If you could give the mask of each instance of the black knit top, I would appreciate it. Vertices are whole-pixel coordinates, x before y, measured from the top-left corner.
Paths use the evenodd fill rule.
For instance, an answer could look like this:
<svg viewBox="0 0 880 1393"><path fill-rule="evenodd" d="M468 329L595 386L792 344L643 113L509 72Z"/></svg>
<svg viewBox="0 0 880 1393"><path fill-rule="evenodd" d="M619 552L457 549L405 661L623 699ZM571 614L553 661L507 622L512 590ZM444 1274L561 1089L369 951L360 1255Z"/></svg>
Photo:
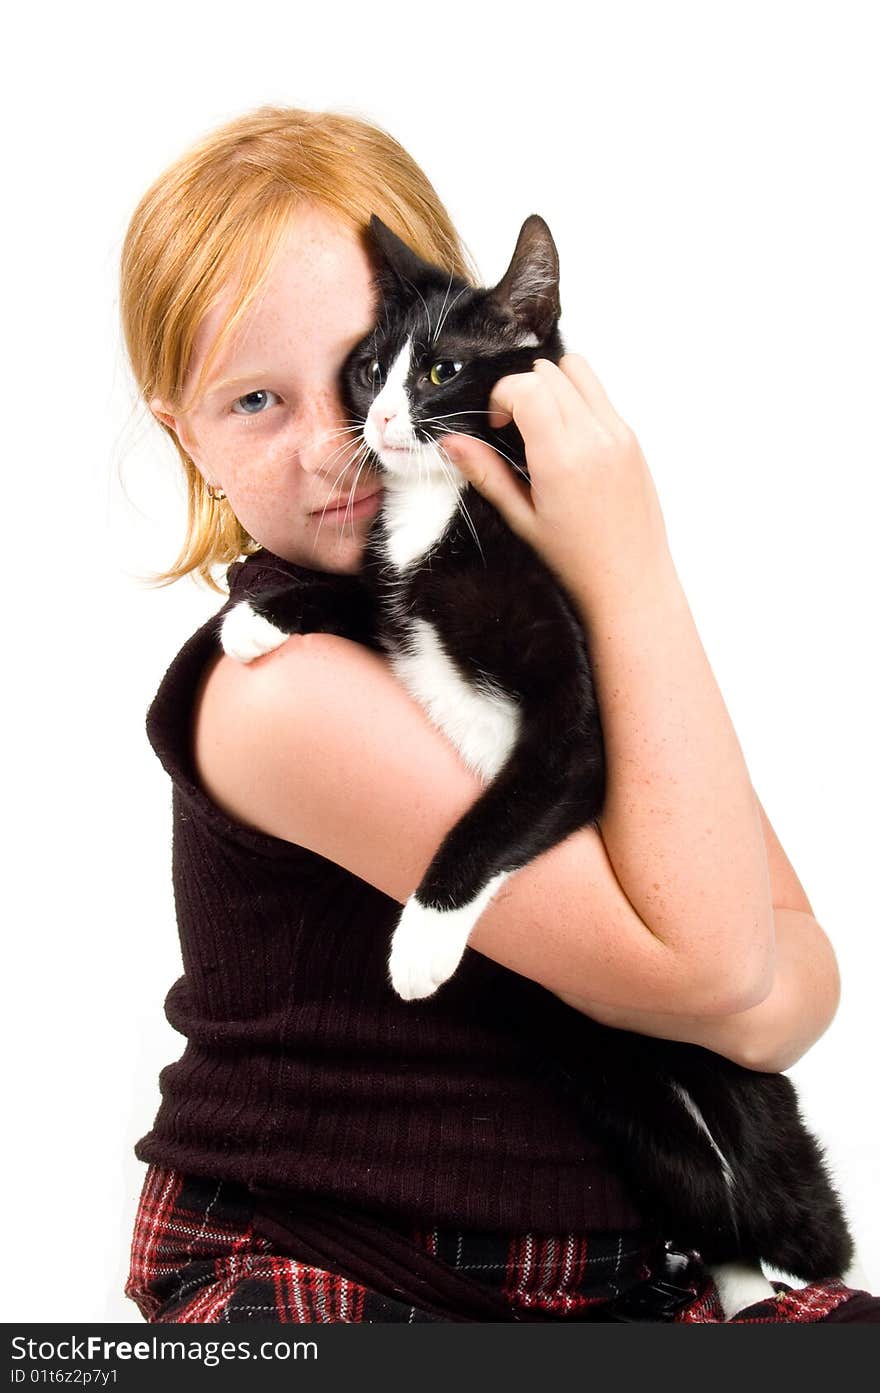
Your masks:
<svg viewBox="0 0 880 1393"><path fill-rule="evenodd" d="M135 1146L137 1158L181 1171L347 1202L394 1219L496 1231L554 1233L636 1229L641 1217L579 1117L572 1098L544 1055L565 1006L543 988L468 948L457 973L430 998L405 1003L390 988L385 960L400 904L336 864L308 850L244 826L224 814L199 786L192 758L192 709L207 663L218 652L217 615L193 634L172 663L147 714L148 739L172 779L172 872L184 971L164 1002L167 1019L187 1039L182 1057L160 1072L161 1103L153 1127ZM230 603L294 577L302 583L327 578L262 551L229 569Z"/></svg>

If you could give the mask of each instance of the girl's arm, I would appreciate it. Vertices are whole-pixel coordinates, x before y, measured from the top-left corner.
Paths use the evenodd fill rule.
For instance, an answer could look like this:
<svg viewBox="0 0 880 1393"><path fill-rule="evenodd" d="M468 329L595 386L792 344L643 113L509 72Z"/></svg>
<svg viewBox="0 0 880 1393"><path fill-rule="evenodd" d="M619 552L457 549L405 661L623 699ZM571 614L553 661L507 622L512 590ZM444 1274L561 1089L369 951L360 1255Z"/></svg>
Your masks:
<svg viewBox="0 0 880 1393"><path fill-rule="evenodd" d="M706 1047L752 1069L770 1072L786 1070L800 1058L831 1024L839 1004L840 982L834 950L815 918L807 895L773 828L759 799L755 795L768 865L774 913L776 953L773 985L766 999L749 1010L732 1015L715 1017L673 1015L667 1012L650 1013L609 1007L560 993L566 1003L606 1025L664 1038L684 1040Z"/></svg>
<svg viewBox="0 0 880 1393"><path fill-rule="evenodd" d="M492 426L512 419L523 435L531 483L523 486L499 455L482 441L456 435L443 442L457 467L502 513L510 526L542 556L564 585L585 627L601 714L607 762L606 797L600 821L601 836L623 893L658 940L681 955L691 951L720 982L734 962L760 1000L770 992L774 971L774 909L760 817L742 752L674 567L653 482L635 436L617 415L586 361L570 353L558 365L538 359L532 372L502 378L490 398Z"/></svg>
<svg viewBox="0 0 880 1393"><path fill-rule="evenodd" d="M755 795L768 865L774 913L776 954L773 986L764 1001L746 1011L726 1016L706 1017L644 1012L606 1006L560 993L561 998L576 1009L609 1026L699 1044L756 1071L777 1072L790 1068L830 1026L839 1005L840 981L833 947L814 917L807 895L773 828L759 799Z"/></svg>
<svg viewBox="0 0 880 1393"><path fill-rule="evenodd" d="M533 372L504 378L493 391L491 425L514 419L523 437L530 468L530 488L523 487L495 452L482 442L456 436L446 443L455 465L499 508L512 528L540 553L565 585L585 627L599 700L608 765L606 801L600 821L601 836L623 891L653 933L670 947L716 957L714 971L720 980L737 953L764 986L752 1007L734 1014L688 1016L670 1002L658 1012L642 1012L631 1002L615 1007L562 991L564 1000L607 1024L704 1045L756 1069L787 1068L827 1027L838 1005L839 983L834 954L751 786L743 755L675 571L653 483L636 438L614 410L586 361L569 354L557 365L537 360Z"/></svg>
<svg viewBox="0 0 880 1393"><path fill-rule="evenodd" d="M566 588L585 628L598 697L606 752L607 782L600 832L624 894L654 935L670 948L686 954L689 946L720 980L734 960L757 994L767 996L773 976L774 917L761 825L742 751L707 659L669 551L659 501L637 439L615 411L585 360L570 353L557 364L538 359L532 372L501 378L490 398L490 425L513 419L524 440L531 486L523 486L497 453L480 440L455 435L444 442L456 465L502 513L511 527L541 555Z"/></svg>
<svg viewBox="0 0 880 1393"><path fill-rule="evenodd" d="M193 752L203 787L228 814L267 833L307 847L340 864L403 904L417 885L445 833L480 794L482 783L399 683L382 657L342 638L319 634L294 637L276 651L246 667L222 655L207 673L196 709ZM819 943L808 912L776 910L780 943L795 946L798 928L802 954L780 952L771 995L764 1002L744 992L733 969L705 989L706 972L690 953L668 948L648 930L622 892L597 830L581 829L510 878L478 922L469 940L475 949L539 983L595 1018L622 1028L695 1041L753 1068L784 1067L780 1061L822 1032L815 1012L834 1013L837 968L826 939ZM796 876L761 809L775 898L782 905L808 904ZM815 1003L808 1007L804 992L811 986ZM389 944L376 941L376 953L387 953Z"/></svg>
<svg viewBox="0 0 880 1393"><path fill-rule="evenodd" d="M482 792L483 784L398 681L383 657L343 638L323 633L291 637L281 648L246 666L222 655L207 672L195 713L194 756L201 783L216 803L237 820L325 856L403 904L415 890L445 834ZM598 830L584 827L510 877L471 932L470 946L551 990L619 1008L710 1016L746 1010L765 995L735 957L721 964L713 942L666 943L650 931L622 891ZM376 954L388 954L389 943L376 941Z"/></svg>
<svg viewBox="0 0 880 1393"><path fill-rule="evenodd" d="M839 1005L840 985L835 954L827 937L810 912L776 907L774 911L776 958L773 986L764 1001L746 1011L726 1016L708 1017L634 1011L629 1008L611 1008L563 993L557 993L571 1006L603 1024L648 1035L694 1043L725 1056L753 1070L778 1073L794 1064L828 1028Z"/></svg>

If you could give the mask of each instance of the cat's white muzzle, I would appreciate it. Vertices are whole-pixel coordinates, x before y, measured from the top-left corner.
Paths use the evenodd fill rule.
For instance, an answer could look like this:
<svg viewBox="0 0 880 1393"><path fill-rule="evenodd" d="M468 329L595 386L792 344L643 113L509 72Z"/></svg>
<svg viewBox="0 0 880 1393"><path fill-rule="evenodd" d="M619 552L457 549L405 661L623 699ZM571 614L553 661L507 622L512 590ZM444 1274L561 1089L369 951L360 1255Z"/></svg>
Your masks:
<svg viewBox="0 0 880 1393"><path fill-rule="evenodd" d="M364 440L377 456L386 475L403 480L425 480L431 477L438 479L459 478L458 474L451 462L442 458L436 445L413 438L408 444L401 445L384 442L378 439L377 433L364 429ZM375 439L375 443L370 439L371 434Z"/></svg>

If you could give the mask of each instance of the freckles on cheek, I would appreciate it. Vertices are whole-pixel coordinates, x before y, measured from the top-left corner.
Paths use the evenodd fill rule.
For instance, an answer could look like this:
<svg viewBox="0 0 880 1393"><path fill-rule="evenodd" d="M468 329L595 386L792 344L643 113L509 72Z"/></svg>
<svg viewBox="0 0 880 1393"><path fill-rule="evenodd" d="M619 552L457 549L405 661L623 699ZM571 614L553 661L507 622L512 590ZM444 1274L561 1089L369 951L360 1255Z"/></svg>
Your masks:
<svg viewBox="0 0 880 1393"><path fill-rule="evenodd" d="M248 484L240 491L231 495L234 510L239 520L254 539L274 550L279 550L275 543L281 539L301 535L303 530L302 520L297 516L295 501L281 486L270 484Z"/></svg>
<svg viewBox="0 0 880 1393"><path fill-rule="evenodd" d="M271 471L271 461L262 460L258 465L239 461L227 473L227 491L233 510L244 528L254 539L271 550L284 554L286 545L303 536L302 501L296 479L291 477L289 470Z"/></svg>
<svg viewBox="0 0 880 1393"><path fill-rule="evenodd" d="M294 507L299 490L296 471L287 459L274 459L270 450L256 441L241 441L239 448L228 452L226 476L228 480L227 493L234 494L239 504L252 508L266 507L270 509Z"/></svg>

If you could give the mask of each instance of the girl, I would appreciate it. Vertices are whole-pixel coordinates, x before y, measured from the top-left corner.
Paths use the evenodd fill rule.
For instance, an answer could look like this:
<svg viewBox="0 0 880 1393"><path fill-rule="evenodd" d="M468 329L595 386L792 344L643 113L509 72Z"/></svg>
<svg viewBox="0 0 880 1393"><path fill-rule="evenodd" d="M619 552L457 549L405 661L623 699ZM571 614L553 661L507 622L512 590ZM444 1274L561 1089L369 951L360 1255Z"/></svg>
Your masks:
<svg viewBox="0 0 880 1393"><path fill-rule="evenodd" d="M148 734L173 783L174 883L185 972L166 998L167 1018L188 1040L182 1058L162 1071L160 1112L135 1152L147 1165L126 1289L148 1321L720 1320L716 1290L697 1253L676 1254L650 1226L541 1058L540 1043L573 1008L608 1024L702 1044L753 1069L784 1070L829 1026L839 998L835 955L757 798L674 569L652 480L636 440L578 354L499 381L492 400L497 423L512 417L523 435L534 487L526 494L490 447L463 436L448 438L453 461L558 573L588 626L610 773L600 831L585 828L515 876L479 920L458 974L431 999L404 1003L389 990L385 965L390 929L447 830L478 795L480 785L375 654L338 635L302 634L248 667L220 654L216 618L201 628L174 659L149 712ZM189 532L166 582L226 565L231 602L288 581L340 595L356 581L361 549L382 497L380 476L356 471L357 433L341 412L338 370L377 316L364 228L374 212L426 259L478 283L452 224L423 173L389 135L365 122L333 114L267 107L218 129L157 180L136 209L123 247L121 301L126 343L138 388L180 455L189 490ZM877 1319L880 1303L837 1282L792 1293L784 1286L737 1316L739 1321Z"/></svg>

